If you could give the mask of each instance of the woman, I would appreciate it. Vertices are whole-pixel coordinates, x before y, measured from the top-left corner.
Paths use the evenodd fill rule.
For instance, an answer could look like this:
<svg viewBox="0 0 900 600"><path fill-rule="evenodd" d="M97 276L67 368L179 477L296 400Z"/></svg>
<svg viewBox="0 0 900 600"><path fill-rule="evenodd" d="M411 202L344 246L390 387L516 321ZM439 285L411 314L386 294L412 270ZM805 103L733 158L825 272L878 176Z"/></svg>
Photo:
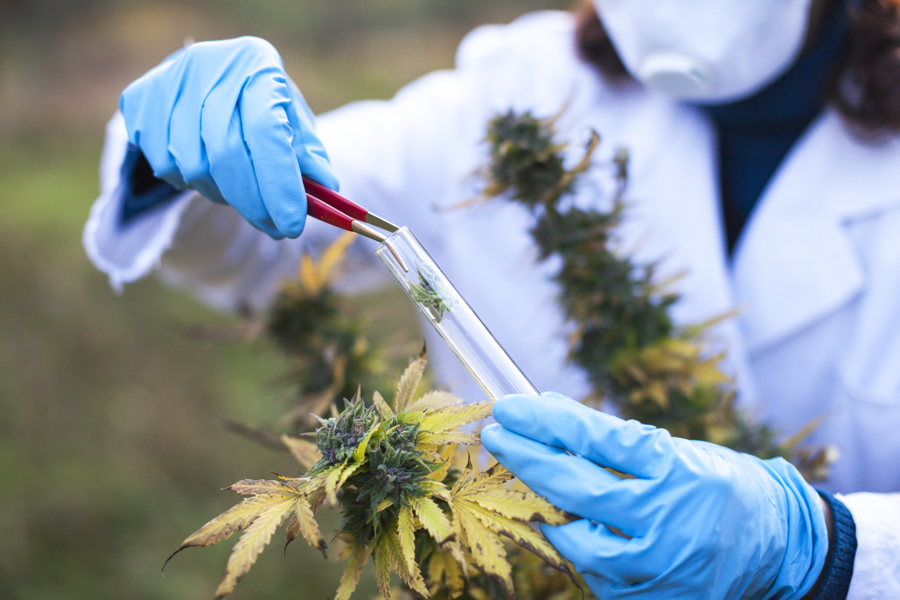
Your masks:
<svg viewBox="0 0 900 600"><path fill-rule="evenodd" d="M294 271L302 245L328 233L311 224L297 243L276 240L304 232L306 210L301 175L305 174L395 221L409 224L539 389L556 389L575 399L588 392L584 375L565 365L565 331L546 272L535 264L525 211L501 202L476 211L433 211L472 197L471 175L486 158L481 142L488 118L511 108L560 117L555 125L560 141L579 142L590 128L602 133L607 153L626 146L631 156L628 219L622 228L623 243L640 263L661 259L660 277L683 271L674 318L692 324L740 305L740 318L719 328L745 404L777 428L790 431L824 414L812 441L838 445L843 456L824 488L845 496L818 495L787 462L760 460L585 409L565 396L507 397L494 406L498 424L483 431L484 445L531 488L585 519L544 533L576 565L599 597L894 598L900 590L900 494L900 394L900 138L900 2L869 0L857 7L839 0L595 0L578 15L539 12L506 26L477 28L459 47L456 70L433 73L404 88L389 102L356 102L315 120L271 45L255 37L196 44L166 60L127 88L109 130L102 166L103 188L84 233L87 252L117 288L157 268L163 278L223 310L265 305L281 279ZM462 394L478 395L454 360L438 355L439 378ZM611 182L598 169L575 201L600 204ZM598 464L636 475L636 480L614 480Z"/></svg>

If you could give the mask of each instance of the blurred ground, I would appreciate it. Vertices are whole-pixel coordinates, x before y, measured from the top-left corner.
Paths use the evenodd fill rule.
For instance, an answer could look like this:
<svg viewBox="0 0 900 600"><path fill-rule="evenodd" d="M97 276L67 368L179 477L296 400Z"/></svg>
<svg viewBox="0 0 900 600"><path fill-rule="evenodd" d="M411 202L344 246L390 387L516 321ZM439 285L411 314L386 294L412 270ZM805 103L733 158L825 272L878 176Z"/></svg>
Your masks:
<svg viewBox="0 0 900 600"><path fill-rule="evenodd" d="M192 37L199 40L250 34L266 37L282 51L288 69L317 113L360 97L388 97L402 84L432 69L451 66L457 42L471 27L484 22L505 22L530 9L567 7L563 0L304 0L195 2L10 0L0 2L0 541L0 599L211 598L231 544L180 555L161 578L158 567L184 537L238 498L216 490L244 477L265 477L268 471L295 472L291 459L224 432L213 423L216 415L263 425L285 412L289 394L276 382L285 369L280 356L268 343L216 344L187 337L184 325L218 326L230 321L149 280L128 287L123 297L116 297L83 255L80 232L97 190L97 163L105 120L114 112L121 88ZM282 559L277 540L239 587L234 598L328 598L335 588L340 567L296 543ZM384 310L369 316L380 331L408 323L407 317ZM372 305L389 306L391 298L371 298Z"/></svg>

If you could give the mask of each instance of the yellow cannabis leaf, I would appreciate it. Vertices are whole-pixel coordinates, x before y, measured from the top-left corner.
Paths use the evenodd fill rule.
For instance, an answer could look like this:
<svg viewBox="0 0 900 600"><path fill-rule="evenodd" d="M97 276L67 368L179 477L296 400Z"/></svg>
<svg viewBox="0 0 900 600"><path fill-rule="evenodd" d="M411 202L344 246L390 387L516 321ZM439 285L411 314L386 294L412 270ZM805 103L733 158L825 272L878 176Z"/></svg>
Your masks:
<svg viewBox="0 0 900 600"><path fill-rule="evenodd" d="M322 454L319 451L315 443L307 440L291 437L287 435L282 435L281 440L304 469L308 469L322 458Z"/></svg>
<svg viewBox="0 0 900 600"><path fill-rule="evenodd" d="M269 504L259 513L257 517L246 529L231 552L226 567L225 574L216 591L215 598L220 599L230 593L241 578L248 572L264 548L268 545L274 532L297 502L297 497L272 496Z"/></svg>
<svg viewBox="0 0 900 600"><path fill-rule="evenodd" d="M287 499L296 500L299 496L296 489L276 481L268 482L263 482L252 480L244 480L230 487L246 491L240 493L256 493L249 490L256 488L260 489L260 494L245 500L210 521L183 541L181 545L167 558L163 566L163 569L173 557L184 549L192 547L203 547L215 544L228 538L236 532L246 528L274 503Z"/></svg>
<svg viewBox="0 0 900 600"><path fill-rule="evenodd" d="M330 280L337 265L343 258L347 250L356 238L356 234L347 231L328 246L317 261L307 254L302 255L298 276L304 291L311 295L318 294Z"/></svg>
<svg viewBox="0 0 900 600"><path fill-rule="evenodd" d="M340 580L338 589L336 593L335 600L349 600L350 596L357 586L372 549L371 546L366 546L360 545L355 548L353 553L350 558L343 574Z"/></svg>
<svg viewBox="0 0 900 600"><path fill-rule="evenodd" d="M418 439L419 443L423 446L465 445L472 445L480 443L480 438L478 434L454 431L435 434L428 432L422 432Z"/></svg>
<svg viewBox="0 0 900 600"><path fill-rule="evenodd" d="M296 503L293 523L296 523L300 534L302 535L309 545L321 551L327 559L326 551L327 547L314 516L314 513L307 499L303 498Z"/></svg>
<svg viewBox="0 0 900 600"><path fill-rule="evenodd" d="M461 494L457 497L473 502L490 511L515 520L547 523L551 525L559 525L571 522L571 518L544 499L533 493L503 488L487 491L483 491L472 494Z"/></svg>
<svg viewBox="0 0 900 600"><path fill-rule="evenodd" d="M418 412L430 409L439 409L454 405L462 404L464 400L448 392L438 390L434 390L424 394L407 408L407 412Z"/></svg>
<svg viewBox="0 0 900 600"><path fill-rule="evenodd" d="M437 543L441 545L448 541L454 535L450 522L447 517L434 500L426 496L427 497L410 497L409 501L422 526Z"/></svg>
<svg viewBox="0 0 900 600"><path fill-rule="evenodd" d="M507 558L506 550L502 542L495 532L484 525L468 511L454 503L454 518L459 524L459 528L464 534L465 542L477 566L487 574L492 576L500 582L509 598L514 598L515 594L512 579L512 570Z"/></svg>
<svg viewBox="0 0 900 600"><path fill-rule="evenodd" d="M448 432L484 419L491 415L493 402L482 402L457 406L453 406L426 412L420 423L421 430L432 434Z"/></svg>
<svg viewBox="0 0 900 600"><path fill-rule="evenodd" d="M454 521L452 527L463 539L476 565L486 573L498 579L512 598L511 569L506 557L506 553L497 535L503 535L542 558L553 567L567 574L573 583L577 583L566 561L530 523L541 522L556 525L567 523L577 518L562 511L531 491L511 490L502 486L514 477L499 463L478 474L470 460L452 489L450 505Z"/></svg>
<svg viewBox="0 0 900 600"><path fill-rule="evenodd" d="M413 511L408 505L400 508L397 521L397 526L396 530L404 564L410 572L415 568L415 532Z"/></svg>
<svg viewBox="0 0 900 600"><path fill-rule="evenodd" d="M421 381L427 362L425 349L423 348L422 352L419 357L412 362L406 369L398 382L397 393L394 404L394 411L398 414L406 412L409 405L412 403L415 392Z"/></svg>
<svg viewBox="0 0 900 600"><path fill-rule="evenodd" d="M382 419L386 419L390 417L394 416L394 412L384 399L382 395L376 390L373 395L373 403Z"/></svg>
<svg viewBox="0 0 900 600"><path fill-rule="evenodd" d="M455 598L461 595L464 590L464 583L463 574L458 563L449 552L442 551L438 550L431 555L428 564L428 579L430 583L430 590L433 595L443 586L447 589L449 600Z"/></svg>

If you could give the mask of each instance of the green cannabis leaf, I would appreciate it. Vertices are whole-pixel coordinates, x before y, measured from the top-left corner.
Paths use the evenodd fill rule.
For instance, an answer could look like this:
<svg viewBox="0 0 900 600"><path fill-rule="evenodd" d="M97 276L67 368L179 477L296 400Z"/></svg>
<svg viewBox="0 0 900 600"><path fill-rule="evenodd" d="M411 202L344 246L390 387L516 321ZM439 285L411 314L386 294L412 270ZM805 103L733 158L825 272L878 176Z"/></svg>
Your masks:
<svg viewBox="0 0 900 600"><path fill-rule="evenodd" d="M446 312L450 311L454 301L445 286L429 268L420 264L417 268L419 284L410 284L409 292L413 301L429 310L438 324Z"/></svg>

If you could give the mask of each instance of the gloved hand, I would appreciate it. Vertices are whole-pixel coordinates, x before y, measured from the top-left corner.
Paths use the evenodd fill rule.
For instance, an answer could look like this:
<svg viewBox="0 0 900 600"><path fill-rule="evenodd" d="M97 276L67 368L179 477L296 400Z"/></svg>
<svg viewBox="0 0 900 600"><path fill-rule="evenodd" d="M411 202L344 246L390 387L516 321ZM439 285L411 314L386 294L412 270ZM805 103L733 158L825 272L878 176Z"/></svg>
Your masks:
<svg viewBox="0 0 900 600"><path fill-rule="evenodd" d="M620 598L802 598L814 585L824 565L828 548L828 533L819 496L790 464L781 459L763 460L708 443L673 438L666 431L596 411L560 395L550 394L541 397L508 395L495 403L493 413L498 423L485 428L481 435L484 446L526 485L562 509L585 518L559 527L543 526L544 535L581 572L594 593L604 600ZM633 475L634 479L621 479L601 467ZM606 526L616 527L631 539L616 534Z"/></svg>
<svg viewBox="0 0 900 600"><path fill-rule="evenodd" d="M315 131L313 115L298 89L285 73L281 57L270 43L258 38L244 37L231 40L197 43L174 55L128 86L120 97L120 110L124 116L130 142L141 149L157 177L180 189L193 188L215 202L231 204L246 220L275 238L300 236L306 220L306 196L301 178L304 174L337 192L338 184L324 148Z"/></svg>

